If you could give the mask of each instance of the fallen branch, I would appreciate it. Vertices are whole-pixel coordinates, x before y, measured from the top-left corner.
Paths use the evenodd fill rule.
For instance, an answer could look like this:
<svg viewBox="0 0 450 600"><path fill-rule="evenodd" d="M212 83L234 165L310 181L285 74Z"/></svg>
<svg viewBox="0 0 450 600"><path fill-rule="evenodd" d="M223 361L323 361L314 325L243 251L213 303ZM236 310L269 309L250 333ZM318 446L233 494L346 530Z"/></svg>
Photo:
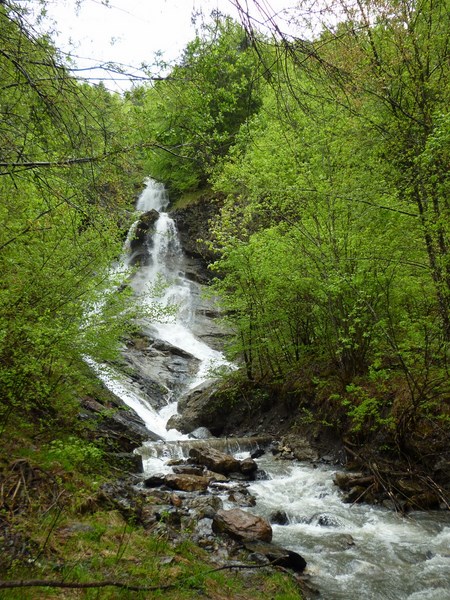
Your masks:
<svg viewBox="0 0 450 600"><path fill-rule="evenodd" d="M83 589L95 588L114 587L134 591L153 591L170 589L179 585L179 582L162 586L142 586L132 585L112 580L108 580L96 582L73 582L57 581L35 580L18 580L14 581L0 581L0 589L6 589L32 587L45 587L60 588Z"/></svg>
<svg viewBox="0 0 450 600"><path fill-rule="evenodd" d="M133 585L113 580L109 580L94 582L76 582L58 581L36 580L22 580L0 581L0 589L7 589L31 587L48 587L57 588L86 589L110 587L114 587L131 591L155 591L172 589L181 585L189 580L190 576L185 579L177 581L171 584L150 586ZM279 568L286 572L288 572L283 568L276 565L277 559L268 563L251 565L245 564L234 564L226 565L209 570L204 573L205 576L209 574L225 570L256 569L261 569L267 567L272 567Z"/></svg>

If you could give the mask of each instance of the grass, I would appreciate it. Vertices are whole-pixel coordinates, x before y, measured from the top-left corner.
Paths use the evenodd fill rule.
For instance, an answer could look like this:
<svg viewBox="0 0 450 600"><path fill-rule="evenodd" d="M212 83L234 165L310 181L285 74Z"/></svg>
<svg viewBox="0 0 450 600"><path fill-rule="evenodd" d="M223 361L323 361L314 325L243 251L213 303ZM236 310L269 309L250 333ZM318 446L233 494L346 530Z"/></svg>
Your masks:
<svg viewBox="0 0 450 600"><path fill-rule="evenodd" d="M162 587L151 591L135 591L113 587L93 589L25 588L2 591L2 598L13 600L35 600L41 598L131 599L158 598L183 600L200 596L217 600L230 598L260 600L268 598L280 600L301 599L297 586L287 576L278 574L270 575L261 571L215 571L209 557L203 550L186 540L174 545L163 536L150 534L141 527L129 525L117 511L98 511L74 522L68 514L58 519L56 526L50 514L46 515L37 529L29 522L34 539L41 549L46 541L44 553L28 559L25 563L17 561L2 578L10 580L30 579L84 582L111 580L153 588Z"/></svg>
<svg viewBox="0 0 450 600"><path fill-rule="evenodd" d="M112 581L152 588L148 591L127 590L112 586L103 588L81 589L42 587L18 588L0 590L0 597L5 600L76 599L106 600L163 598L167 600L181 600L200 597L216 600L226 599L247 600L301 600L298 584L288 575L260 569L218 571L213 556L190 541L188 531L170 536L166 527L159 524L149 531L101 501L100 487L102 483L116 479L118 474L101 461L91 464L89 470L74 468L79 452L83 453L81 445L70 437L73 448L69 454L70 462L65 455L58 462L48 438L14 437L11 432L3 437L4 444L0 451L0 581L35 580L74 582L78 583Z"/></svg>

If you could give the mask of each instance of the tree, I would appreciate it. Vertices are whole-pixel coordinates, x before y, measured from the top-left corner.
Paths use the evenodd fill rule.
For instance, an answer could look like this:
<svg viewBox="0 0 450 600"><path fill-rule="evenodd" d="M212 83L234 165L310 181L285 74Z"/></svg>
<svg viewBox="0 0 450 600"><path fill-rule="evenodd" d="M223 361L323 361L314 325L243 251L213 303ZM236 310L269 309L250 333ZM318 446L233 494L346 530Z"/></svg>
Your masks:
<svg viewBox="0 0 450 600"><path fill-rule="evenodd" d="M121 238L120 224L129 194L124 187L136 180L136 169L131 171L131 157L117 150L123 147L126 119L123 104L100 87L95 89L79 83L69 75L49 40L36 34L15 4L5 3L0 8L0 66L2 85L0 92L0 217L3 224L0 233L0 267L2 274L0 289L0 374L2 423L11 415L19 417L31 412L35 417L56 418L73 395L82 354L105 355L113 351L127 316L123 311L125 294L105 295L112 284L109 277L110 264L120 254Z"/></svg>
<svg viewBox="0 0 450 600"><path fill-rule="evenodd" d="M406 445L421 422L438 424L446 418L444 398L448 391L448 193L448 27L446 3L345 3L324 7L320 24L309 40L287 38L272 20L274 39L270 43L255 32L246 13L242 22L266 72L263 107L238 134L236 143L214 175L215 190L228 194L222 213L214 225L215 247L222 254L215 267L222 277L216 284L237 334L234 351L243 357L249 377L277 377L298 370L304 362L317 365L341 380L341 391L360 389L355 382L382 379L405 389L392 410L397 440ZM364 394L350 393L350 417L364 412ZM375 402L380 425L388 408L386 390ZM288 327L301 334L297 349ZM286 359L286 347L299 366Z"/></svg>
<svg viewBox="0 0 450 600"><path fill-rule="evenodd" d="M292 63L308 75L317 84L317 90L311 93L325 103L342 106L351 114L358 116L372 134L384 140L383 159L392 162L396 168L392 174L391 183L397 193L399 203L409 206L409 211L417 214L421 224L422 241L427 253L430 272L433 280L444 340L450 341L449 206L446 193L449 174L444 165L448 154L448 138L442 126L448 122L449 88L449 0L437 0L384 2L376 0L341 1L326 5L317 17L309 1L299 3L297 18L302 31L308 31L311 25L323 32L310 41L286 36L260 3L254 3L271 23L278 55L280 68L271 71L278 82L281 73L289 82L287 92L291 100L308 109L311 91L299 86L282 65L283 56L289 56ZM256 46L260 43L250 18L240 2L236 2L250 38Z"/></svg>
<svg viewBox="0 0 450 600"><path fill-rule="evenodd" d="M187 45L179 63L171 71L165 80L156 82L148 88L135 90L128 95L134 105L136 114L136 127L144 140L155 140L162 148L150 153L147 163L148 172L157 179L164 181L171 191L175 193L204 186L214 166L228 151L241 124L257 110L259 104L258 95L259 82L257 68L253 53L249 49L245 33L242 28L230 19L215 14L212 23L206 26L198 37Z"/></svg>

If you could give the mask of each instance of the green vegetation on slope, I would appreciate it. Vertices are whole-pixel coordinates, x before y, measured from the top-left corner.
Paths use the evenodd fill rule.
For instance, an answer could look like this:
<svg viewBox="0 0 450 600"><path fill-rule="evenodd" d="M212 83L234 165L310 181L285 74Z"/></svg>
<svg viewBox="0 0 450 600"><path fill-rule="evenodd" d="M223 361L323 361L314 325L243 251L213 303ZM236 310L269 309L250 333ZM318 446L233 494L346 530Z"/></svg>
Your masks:
<svg viewBox="0 0 450 600"><path fill-rule="evenodd" d="M132 164L132 154L117 153L119 139L123 145L128 127L123 102L113 97L102 87L94 88L77 82L59 61L57 51L48 39L36 35L17 6L7 4L0 7L0 68L2 83L0 94L0 215L2 226L0 233L0 270L2 274L0 289L0 430L26 416L36 425L50 428L54 419L63 418L76 396L80 357L84 353L99 357L113 355L119 337L130 315L124 309L128 303L127 293L107 294L111 284L109 270L113 260L119 255L122 235L120 224L130 203L130 190L141 175Z"/></svg>

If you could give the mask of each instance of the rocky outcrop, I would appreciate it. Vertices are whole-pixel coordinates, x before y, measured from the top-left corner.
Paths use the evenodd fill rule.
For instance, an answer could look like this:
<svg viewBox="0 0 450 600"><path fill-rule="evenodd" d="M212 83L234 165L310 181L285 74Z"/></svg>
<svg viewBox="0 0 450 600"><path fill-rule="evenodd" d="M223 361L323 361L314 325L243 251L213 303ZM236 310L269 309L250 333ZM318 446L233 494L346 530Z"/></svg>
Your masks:
<svg viewBox="0 0 450 600"><path fill-rule="evenodd" d="M306 560L296 553L271 543L273 529L265 519L240 509L224 510L221 498L214 494L205 495L196 491L181 491L175 493L171 490L138 488L135 478L102 485L97 497L93 500L97 508L101 507L118 510L128 522L142 526L147 530L179 543L184 539L214 553L216 561L227 564L231 560L247 564L270 566L279 566L300 573L306 568Z"/></svg>
<svg viewBox="0 0 450 600"><path fill-rule="evenodd" d="M170 421L170 426L175 428L184 433L189 433L200 427L205 427L210 430L213 435L218 436L222 434L228 416L230 411L227 403L223 401L219 387L217 383L210 380L203 383L192 390L188 394L181 398L178 404L178 410L180 414L173 417Z"/></svg>
<svg viewBox="0 0 450 600"><path fill-rule="evenodd" d="M216 533L224 533L236 539L250 542L258 540L268 542L272 541L272 529L269 523L261 517L252 514L238 508L229 510L219 510L214 516L212 526L212 530Z"/></svg>
<svg viewBox="0 0 450 600"><path fill-rule="evenodd" d="M141 446L144 441L151 440L155 441L159 439L157 435L147 429L143 420L118 397L105 389L103 403L93 397L86 397L81 400L81 407L79 418L92 424L91 432L92 440L97 441L101 440L108 453L111 462L115 463L118 468L126 466L126 470L133 470L133 463L139 473L142 469L142 459L132 454L135 448Z"/></svg>
<svg viewBox="0 0 450 600"><path fill-rule="evenodd" d="M223 203L223 198L205 192L205 194L199 197L196 202L192 202L184 208L178 209L171 211L171 216L175 220L183 249L187 256L200 261L205 266L214 261L217 257L204 241L208 241L211 237L210 230L210 222L218 215ZM205 268L205 276L208 280L210 276Z"/></svg>
<svg viewBox="0 0 450 600"><path fill-rule="evenodd" d="M158 410L167 404L169 397L176 396L185 388L187 382L194 375L198 368L199 360L187 352L163 341L155 338L148 332L138 334L127 340L123 355L127 368L128 375L135 383L138 393L148 401L152 407Z"/></svg>
<svg viewBox="0 0 450 600"><path fill-rule="evenodd" d="M155 224L159 217L159 212L153 209L142 214L134 230L132 239L130 241L130 246L131 256L130 263L132 266L138 263L145 262L148 255L145 245L150 228Z"/></svg>

